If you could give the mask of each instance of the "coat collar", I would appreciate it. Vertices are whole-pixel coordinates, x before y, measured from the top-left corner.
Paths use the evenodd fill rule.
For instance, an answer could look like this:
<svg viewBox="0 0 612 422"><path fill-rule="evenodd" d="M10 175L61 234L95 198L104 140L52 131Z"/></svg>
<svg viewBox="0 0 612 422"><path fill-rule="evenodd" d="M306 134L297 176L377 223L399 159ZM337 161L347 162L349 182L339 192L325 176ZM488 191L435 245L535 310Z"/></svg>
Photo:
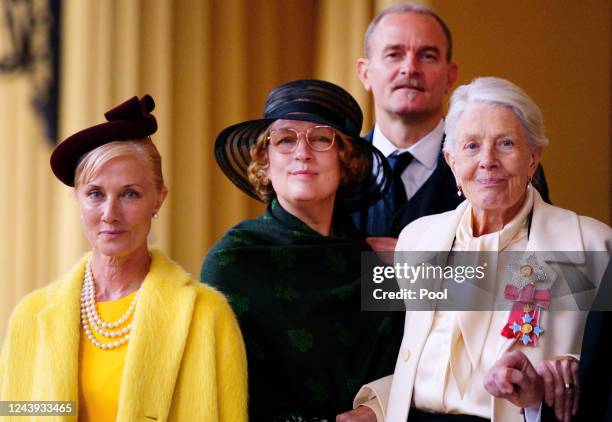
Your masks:
<svg viewBox="0 0 612 422"><path fill-rule="evenodd" d="M581 265L585 263L584 247L577 213L553 206L544 201L538 191L534 189L534 203L529 236L526 250L538 252L537 256L544 268L550 285L556 281L558 275L548 264L552 262L567 264ZM505 339L500 337L497 354L498 358L515 344L516 339ZM564 251L573 253L565 255Z"/></svg>
<svg viewBox="0 0 612 422"><path fill-rule="evenodd" d="M80 296L87 256L82 259L70 270L68 274L57 282L57 289L48 289L48 297L47 304L37 316L37 321L41 335L40 340L44 345L43 350L47 351L48 363L47 368L49 375L48 379L54 382L47 387L53 392L49 397L55 397L60 400L66 400L66 397L73 399L78 397L78 369L80 334Z"/></svg>
<svg viewBox="0 0 612 422"><path fill-rule="evenodd" d="M157 251L153 251L151 267L142 285L141 299L134 315L134 329L127 351L124 370L122 377L117 420L128 420L144 418L165 420L170 410L174 391L183 353L187 339L196 297L196 290L190 287L191 277L176 264Z"/></svg>
<svg viewBox="0 0 612 422"><path fill-rule="evenodd" d="M132 420L146 417L163 420L170 410L175 384L189 330L197 291L190 287L191 279L180 267L158 251L152 251L151 267L143 282L141 297L134 315L133 333L128 344L121 384L117 420ZM58 284L57 288L49 291L48 305L37 315L42 339L49 353L49 369L54 385L48 387L54 389L56 397L78 397L78 370L80 335L80 295L88 253L70 271Z"/></svg>
<svg viewBox="0 0 612 422"><path fill-rule="evenodd" d="M585 250L580 229L579 220L576 213L547 204L541 197L537 190L534 190L534 207L532 216L531 227L527 248L529 251L552 252L574 251L571 257L560 253L552 254L547 254L546 259L548 261L571 263L582 265L585 261L584 250Z"/></svg>
<svg viewBox="0 0 612 422"><path fill-rule="evenodd" d="M534 203L529 238L526 250L535 251L553 251L557 252L566 251L585 251L580 230L578 217L574 212L556 207L545 203L536 189L534 192ZM446 218L438 218L435 223L430 225L411 248L412 250L431 251L450 251L452 247L458 225L464 212L468 205L467 199L459 205L455 210L436 217L446 216ZM578 253L568 257L561 254L555 254L549 258L557 262L572 262L581 265L584 261L584 254ZM562 233L558 230L563 227Z"/></svg>
<svg viewBox="0 0 612 422"><path fill-rule="evenodd" d="M454 242L456 231L462 216L469 204L468 200L464 200L455 210L433 217L437 219L429 225L423 235L417 240L416 245L411 247L412 250L423 251L429 251L450 252Z"/></svg>

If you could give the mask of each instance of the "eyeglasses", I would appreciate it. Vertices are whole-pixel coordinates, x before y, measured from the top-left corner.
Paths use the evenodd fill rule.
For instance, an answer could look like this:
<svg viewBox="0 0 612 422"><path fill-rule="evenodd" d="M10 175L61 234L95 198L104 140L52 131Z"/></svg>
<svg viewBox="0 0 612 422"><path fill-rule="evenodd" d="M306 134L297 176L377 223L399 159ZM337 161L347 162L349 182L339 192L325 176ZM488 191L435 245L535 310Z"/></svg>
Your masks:
<svg viewBox="0 0 612 422"><path fill-rule="evenodd" d="M283 154L288 154L295 151L300 141L300 134L304 132L299 132L292 128L271 129L268 138L271 147ZM305 131L305 138L308 145L312 150L319 152L329 151L333 146L335 138L335 130L329 126L314 126Z"/></svg>

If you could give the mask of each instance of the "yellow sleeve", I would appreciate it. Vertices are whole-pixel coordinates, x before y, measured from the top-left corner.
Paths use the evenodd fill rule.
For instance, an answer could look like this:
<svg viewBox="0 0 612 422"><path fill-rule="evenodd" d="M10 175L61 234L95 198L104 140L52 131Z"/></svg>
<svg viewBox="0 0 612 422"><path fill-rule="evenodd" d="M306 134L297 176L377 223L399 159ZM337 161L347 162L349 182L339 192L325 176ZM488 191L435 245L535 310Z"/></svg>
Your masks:
<svg viewBox="0 0 612 422"><path fill-rule="evenodd" d="M7 366L8 352L10 333L10 326L8 329L0 351L0 400L6 400L6 393L5 393L7 381L5 379L6 375L5 371Z"/></svg>
<svg viewBox="0 0 612 422"><path fill-rule="evenodd" d="M27 400L32 399L29 394L33 380L32 373L32 362L35 356L34 343L36 345L35 316L38 311L38 299L40 295L35 292L25 297L15 308L9 320L7 329L0 353L0 400Z"/></svg>
<svg viewBox="0 0 612 422"><path fill-rule="evenodd" d="M246 422L248 418L247 412L248 394L246 353L240 329L236 318L227 302L224 300L217 319L216 336L217 378L218 400L218 406L220 414L219 422Z"/></svg>

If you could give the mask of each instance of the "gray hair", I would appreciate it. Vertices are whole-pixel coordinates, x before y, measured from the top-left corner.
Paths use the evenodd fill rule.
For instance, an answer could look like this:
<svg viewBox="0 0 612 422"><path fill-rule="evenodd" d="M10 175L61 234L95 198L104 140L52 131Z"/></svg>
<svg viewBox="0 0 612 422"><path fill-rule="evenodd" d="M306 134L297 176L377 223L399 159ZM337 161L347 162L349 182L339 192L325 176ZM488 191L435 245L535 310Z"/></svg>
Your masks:
<svg viewBox="0 0 612 422"><path fill-rule="evenodd" d="M480 77L465 85L459 86L452 94L448 113L445 119L445 127L446 135L444 145L444 151L454 156L457 138L457 124L462 115L473 105L480 104L491 106L501 106L509 108L519 120L526 132L529 145L532 148L548 146L549 141L545 134L542 112L532 99L519 87L507 80L495 77Z"/></svg>
<svg viewBox="0 0 612 422"><path fill-rule="evenodd" d="M364 53L366 58L370 58L370 49L371 39L378 24L384 17L391 14L412 13L425 15L433 17L440 25L445 35L447 43L446 60L450 63L452 56L452 36L449 28L445 22L440 17L440 16L431 9L424 6L408 3L398 5L388 8L382 11L372 19L365 33L364 48Z"/></svg>

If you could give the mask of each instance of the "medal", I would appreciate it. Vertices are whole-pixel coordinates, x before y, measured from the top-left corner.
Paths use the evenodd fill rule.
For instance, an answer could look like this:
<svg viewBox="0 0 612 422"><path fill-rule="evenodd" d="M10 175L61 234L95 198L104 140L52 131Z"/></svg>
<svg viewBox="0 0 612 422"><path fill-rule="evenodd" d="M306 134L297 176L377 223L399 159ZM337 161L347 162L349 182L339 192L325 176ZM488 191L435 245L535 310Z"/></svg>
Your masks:
<svg viewBox="0 0 612 422"><path fill-rule="evenodd" d="M532 342L531 346L535 346L535 339L540 337L544 330L538 325L533 326L534 320L538 320L540 318L530 315L529 313L525 313L522 319L522 324L520 324L515 321L510 328L512 329L513 337L517 337L524 345L528 345ZM532 337L532 334L535 335L535 338ZM536 310L542 309L537 307Z"/></svg>
<svg viewBox="0 0 612 422"><path fill-rule="evenodd" d="M546 279L546 275L542 267L538 263L533 253L524 261L517 261L508 265L508 269L512 275L512 282L506 285L504 291L504 297L514 303L507 322L500 333L505 337L518 339L524 346L537 346L537 340L544 331L540 323L542 309L547 309L550 304L550 289L537 289L535 283Z"/></svg>

